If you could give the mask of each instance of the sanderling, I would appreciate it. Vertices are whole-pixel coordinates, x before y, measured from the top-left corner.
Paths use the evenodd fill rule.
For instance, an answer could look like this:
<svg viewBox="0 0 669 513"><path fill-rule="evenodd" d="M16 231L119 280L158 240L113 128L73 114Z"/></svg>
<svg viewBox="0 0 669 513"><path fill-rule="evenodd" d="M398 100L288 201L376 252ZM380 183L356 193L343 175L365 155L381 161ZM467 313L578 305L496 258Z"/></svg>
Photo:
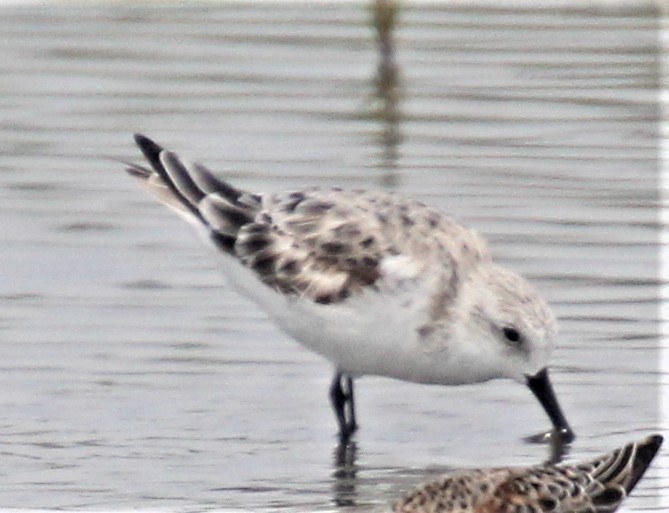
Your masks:
<svg viewBox="0 0 669 513"><path fill-rule="evenodd" d="M450 473L417 488L395 504L394 509L396 513L560 513L613 513L641 478L659 449L663 439L661 435L653 435L643 440L624 446L590 461L566 465L545 465L526 468L502 468L480 469Z"/></svg>
<svg viewBox="0 0 669 513"><path fill-rule="evenodd" d="M134 138L152 169L132 164L126 169L155 197L191 222L222 256L221 265L232 284L258 304L286 333L336 366L329 393L343 442L357 429L352 379L364 375L379 375L418 383L452 385L481 382L496 378L510 378L527 384L545 409L561 441L571 441L574 436L560 408L550 383L547 365L557 331L555 317L537 291L519 275L493 262L483 239L444 214L421 203L388 192L313 188L277 194L258 194L242 191L219 179L202 165L189 163L139 133Z"/></svg>

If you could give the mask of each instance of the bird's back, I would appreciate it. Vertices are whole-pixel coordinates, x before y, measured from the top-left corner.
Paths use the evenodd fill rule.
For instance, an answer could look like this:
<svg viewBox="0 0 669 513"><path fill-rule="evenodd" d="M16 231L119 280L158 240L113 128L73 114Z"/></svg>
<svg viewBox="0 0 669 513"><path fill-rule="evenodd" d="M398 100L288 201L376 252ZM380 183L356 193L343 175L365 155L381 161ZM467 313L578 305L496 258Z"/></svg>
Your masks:
<svg viewBox="0 0 669 513"><path fill-rule="evenodd" d="M286 295L295 295L323 304L340 302L370 286L384 276L384 261L404 256L403 264L410 262L415 274L431 266L435 272L423 274L446 281L457 266L462 270L489 258L486 245L478 235L435 209L388 192L313 188L291 192L263 195L244 192L217 178L203 166L186 162L142 135L136 135L136 141L154 170L133 165L127 169L157 198L181 214L203 231L218 249L235 257L269 287Z"/></svg>
<svg viewBox="0 0 669 513"><path fill-rule="evenodd" d="M395 505L395 513L586 513L611 513L615 511L641 478L662 444L662 436L654 435L644 440L626 445L590 461L578 464L541 466L526 468L505 468L465 471L448 475L418 488Z"/></svg>

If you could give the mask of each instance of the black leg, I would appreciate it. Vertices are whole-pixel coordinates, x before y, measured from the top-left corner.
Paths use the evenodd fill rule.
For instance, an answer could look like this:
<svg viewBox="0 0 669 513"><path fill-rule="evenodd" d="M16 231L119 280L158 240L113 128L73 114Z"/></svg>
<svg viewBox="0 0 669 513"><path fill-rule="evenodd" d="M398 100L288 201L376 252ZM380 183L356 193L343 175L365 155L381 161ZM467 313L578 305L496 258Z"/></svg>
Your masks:
<svg viewBox="0 0 669 513"><path fill-rule="evenodd" d="M349 409L348 422L348 428L351 434L357 430L357 425L355 411L353 380L350 376L346 376L346 395Z"/></svg>
<svg viewBox="0 0 669 513"><path fill-rule="evenodd" d="M340 439L342 443L347 443L357 427L355 416L353 393L353 383L352 378L345 376L342 372L337 371L332 382L330 389L330 397L332 406L336 416L339 428ZM345 380L345 390L342 384L342 380Z"/></svg>
<svg viewBox="0 0 669 513"><path fill-rule="evenodd" d="M340 436L342 436L346 430L346 416L345 411L346 397L341 385L342 374L338 371L334 377L330 387L330 399L339 427Z"/></svg>

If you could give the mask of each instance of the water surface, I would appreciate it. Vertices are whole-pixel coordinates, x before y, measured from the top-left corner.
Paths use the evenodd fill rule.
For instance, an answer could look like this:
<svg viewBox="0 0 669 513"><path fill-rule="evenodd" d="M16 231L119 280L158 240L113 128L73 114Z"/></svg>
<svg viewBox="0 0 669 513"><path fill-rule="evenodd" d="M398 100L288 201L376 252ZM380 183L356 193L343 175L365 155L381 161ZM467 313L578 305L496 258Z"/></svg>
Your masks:
<svg viewBox="0 0 669 513"><path fill-rule="evenodd" d="M264 192L317 184L392 189L440 207L487 236L496 258L526 275L546 294L561 321L561 334L552 372L557 392L578 437L566 459L586 458L668 426L659 416L660 384L669 382L658 364L660 347L668 344L658 336L658 14L652 9L500 9L465 6L414 5L403 7L393 37L395 52L392 67L382 67L371 12L366 4L222 4L137 6L117 4L2 8L0 58L0 226L4 235L0 244L0 389L0 507L17 508L206 510L211 509L368 510L385 506L411 485L442 469L540 462L548 457L548 447L526 444L522 438L547 428L546 417L524 386L504 381L447 390L371 378L358 381L359 431L353 467L337 467L335 426L326 397L332 369L282 334L252 304L226 287L213 260L184 223L141 191L114 159L139 159L130 135L138 130L206 164L241 187ZM633 511L654 511L666 490L669 461L662 456L627 505Z"/></svg>

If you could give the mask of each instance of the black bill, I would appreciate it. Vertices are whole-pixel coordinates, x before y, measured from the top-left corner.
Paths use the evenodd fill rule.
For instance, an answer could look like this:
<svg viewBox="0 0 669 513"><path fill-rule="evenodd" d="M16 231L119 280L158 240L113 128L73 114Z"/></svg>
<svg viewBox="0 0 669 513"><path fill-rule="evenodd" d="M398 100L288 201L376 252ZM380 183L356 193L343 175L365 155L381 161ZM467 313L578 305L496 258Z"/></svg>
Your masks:
<svg viewBox="0 0 669 513"><path fill-rule="evenodd" d="M537 398L548 415L555 429L556 433L563 442L568 443L574 440L575 436L566 419L561 409L554 393L552 385L549 378L548 369L544 368L535 375L527 377L527 385Z"/></svg>

